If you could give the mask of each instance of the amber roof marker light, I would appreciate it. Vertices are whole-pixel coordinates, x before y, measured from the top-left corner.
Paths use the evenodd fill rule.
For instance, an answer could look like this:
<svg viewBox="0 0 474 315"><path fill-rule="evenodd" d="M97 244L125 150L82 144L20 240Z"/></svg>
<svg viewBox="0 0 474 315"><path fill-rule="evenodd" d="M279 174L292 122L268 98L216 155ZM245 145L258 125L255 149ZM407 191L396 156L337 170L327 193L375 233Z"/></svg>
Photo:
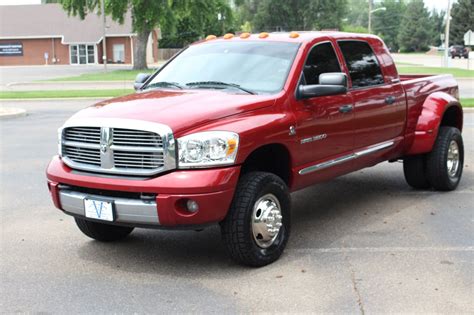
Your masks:
<svg viewBox="0 0 474 315"><path fill-rule="evenodd" d="M259 38L264 39L264 38L268 38L270 34L266 32L263 32L259 34Z"/></svg>
<svg viewBox="0 0 474 315"><path fill-rule="evenodd" d="M291 32L289 35L290 38L297 38L301 35L297 32Z"/></svg>
<svg viewBox="0 0 474 315"><path fill-rule="evenodd" d="M209 35L206 37L206 41L210 40L214 40L218 38L217 37L216 35Z"/></svg>
<svg viewBox="0 0 474 315"><path fill-rule="evenodd" d="M232 39L234 36L234 34L230 33L226 33L228 34L225 34L223 38L226 39Z"/></svg>
<svg viewBox="0 0 474 315"><path fill-rule="evenodd" d="M250 37L251 35L250 33L246 32L244 34L243 32L240 36L241 39L246 39Z"/></svg>

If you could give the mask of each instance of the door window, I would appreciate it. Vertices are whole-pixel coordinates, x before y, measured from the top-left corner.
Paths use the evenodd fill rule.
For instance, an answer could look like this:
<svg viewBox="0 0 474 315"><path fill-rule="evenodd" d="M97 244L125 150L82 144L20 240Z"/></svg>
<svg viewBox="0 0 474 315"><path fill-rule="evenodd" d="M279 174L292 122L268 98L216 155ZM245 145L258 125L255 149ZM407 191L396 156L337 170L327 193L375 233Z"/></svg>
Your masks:
<svg viewBox="0 0 474 315"><path fill-rule="evenodd" d="M79 63L81 64L85 64L87 63L86 54L86 46L84 45L78 45L79 51Z"/></svg>
<svg viewBox="0 0 474 315"><path fill-rule="evenodd" d="M305 84L310 85L319 84L319 75L323 73L336 72L341 72L340 66L332 44L328 42L320 44L312 48L305 64L303 73L304 73Z"/></svg>
<svg viewBox="0 0 474 315"><path fill-rule="evenodd" d="M359 41L340 41L338 42L349 70L353 88L358 88L383 84L384 80L379 64L371 48L367 42Z"/></svg>
<svg viewBox="0 0 474 315"><path fill-rule="evenodd" d="M125 59L125 48L124 44L114 44L113 47L113 61L117 63L123 63Z"/></svg>

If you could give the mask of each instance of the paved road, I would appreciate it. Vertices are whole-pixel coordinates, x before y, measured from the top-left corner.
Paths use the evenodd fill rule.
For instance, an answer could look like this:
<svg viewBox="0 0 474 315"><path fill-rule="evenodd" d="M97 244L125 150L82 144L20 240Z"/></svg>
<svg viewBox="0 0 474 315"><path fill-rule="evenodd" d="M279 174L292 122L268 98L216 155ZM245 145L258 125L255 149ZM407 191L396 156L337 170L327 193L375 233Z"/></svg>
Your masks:
<svg viewBox="0 0 474 315"><path fill-rule="evenodd" d="M474 274L474 209L474 114L467 114L464 132L467 154L463 181L456 192L446 193L412 191L404 182L401 163L383 164L293 194L293 219L292 236L285 253L278 262L264 268L254 269L236 266L226 257L217 227L198 232L137 230L125 241L113 244L102 244L88 239L77 230L71 218L54 209L47 191L44 172L49 159L56 151L56 130L71 113L91 103L83 101L49 101L44 102L24 102L21 106L29 110L30 116L1 122L1 191L1 256L0 308L3 312L102 313L213 312L218 313L261 312L316 312L349 313L417 312L466 313L473 310ZM3 106L20 106L16 103Z"/></svg>

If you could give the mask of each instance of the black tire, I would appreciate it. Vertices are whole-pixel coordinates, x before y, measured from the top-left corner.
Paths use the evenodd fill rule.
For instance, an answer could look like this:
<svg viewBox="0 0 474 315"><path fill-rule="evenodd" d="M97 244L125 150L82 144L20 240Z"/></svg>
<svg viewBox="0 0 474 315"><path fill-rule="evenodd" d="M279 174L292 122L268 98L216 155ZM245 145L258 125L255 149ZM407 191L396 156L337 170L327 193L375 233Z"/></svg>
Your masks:
<svg viewBox="0 0 474 315"><path fill-rule="evenodd" d="M223 240L226 250L231 258L240 264L256 267L265 266L277 260L281 255L287 243L290 233L290 210L291 204L289 191L284 181L274 174L263 172L252 172L243 175L239 182L230 208L226 217L221 223L221 231ZM252 227L252 223L254 212L254 206L259 199L270 194L278 199L281 210L281 226L276 237L269 247L263 248L256 243Z"/></svg>
<svg viewBox="0 0 474 315"><path fill-rule="evenodd" d="M464 157L464 152L463 141L461 133L457 128L451 127L441 127L432 151L427 156L427 178L433 188L442 191L450 191L456 189L461 179L463 169ZM454 174L450 175L449 172L447 163L448 159L448 151L452 141L455 141L458 147L459 160L457 170Z"/></svg>
<svg viewBox="0 0 474 315"><path fill-rule="evenodd" d="M110 242L119 240L123 239L129 235L133 231L134 227L127 227L117 226L101 223L86 220L79 218L75 218L76 224L81 231L83 233L87 236L98 241L105 242Z"/></svg>
<svg viewBox="0 0 474 315"><path fill-rule="evenodd" d="M426 171L426 159L424 155L417 155L415 156L409 156L404 158L403 164L404 176L407 183L412 187L416 189L427 189L431 187L431 186L427 178Z"/></svg>

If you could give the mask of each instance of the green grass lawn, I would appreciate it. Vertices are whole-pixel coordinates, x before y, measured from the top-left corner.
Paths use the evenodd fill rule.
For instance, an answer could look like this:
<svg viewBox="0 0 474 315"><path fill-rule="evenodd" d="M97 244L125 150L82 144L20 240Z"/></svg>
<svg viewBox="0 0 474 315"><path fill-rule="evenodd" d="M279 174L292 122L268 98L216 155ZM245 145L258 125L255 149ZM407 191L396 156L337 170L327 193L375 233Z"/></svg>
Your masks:
<svg viewBox="0 0 474 315"><path fill-rule="evenodd" d="M153 72L152 68L147 70L116 70L105 72L87 73L77 76L58 78L51 80L47 80L50 81L70 82L77 81L134 81L137 74L142 73L151 73Z"/></svg>
<svg viewBox="0 0 474 315"><path fill-rule="evenodd" d="M131 89L110 89L108 90L69 90L47 91L4 91L0 92L0 99L17 99L54 98L76 98L87 97L91 98L98 97L98 98L105 97L114 97L126 95L135 92Z"/></svg>
<svg viewBox="0 0 474 315"><path fill-rule="evenodd" d="M474 78L474 70L468 70L456 68L429 67L419 66L399 66L398 70L400 74L431 74L435 75L440 74L451 74L457 78Z"/></svg>
<svg viewBox="0 0 474 315"><path fill-rule="evenodd" d="M461 101L462 106L465 107L474 107L474 98L462 98Z"/></svg>

